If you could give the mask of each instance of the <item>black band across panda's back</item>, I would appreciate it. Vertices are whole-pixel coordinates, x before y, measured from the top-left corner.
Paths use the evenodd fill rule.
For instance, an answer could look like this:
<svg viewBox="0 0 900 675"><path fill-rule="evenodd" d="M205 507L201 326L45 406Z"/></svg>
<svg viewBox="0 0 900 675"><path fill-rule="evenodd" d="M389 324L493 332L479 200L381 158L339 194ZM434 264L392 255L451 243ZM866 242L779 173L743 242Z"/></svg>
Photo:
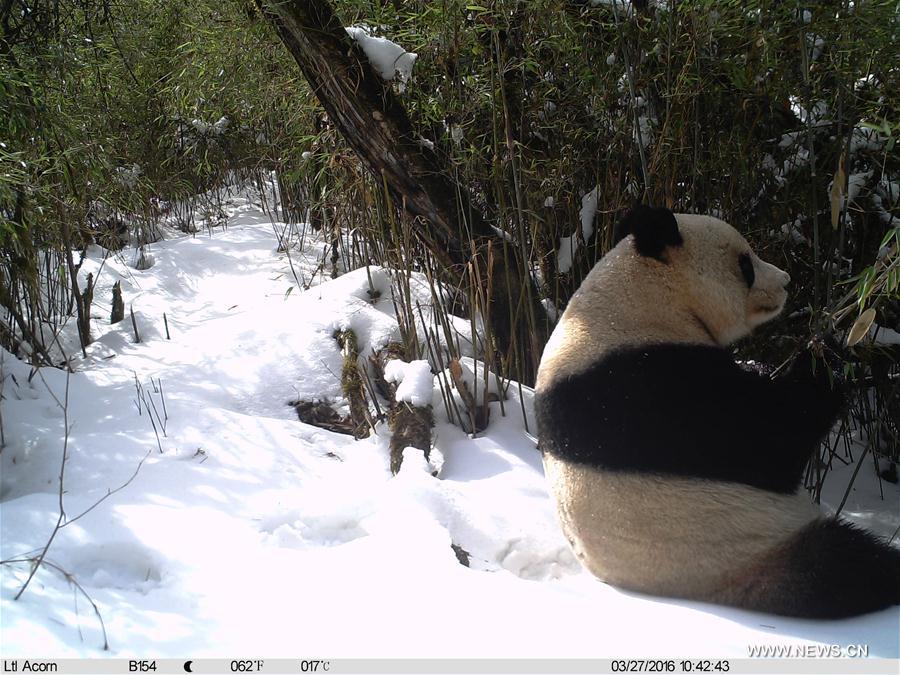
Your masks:
<svg viewBox="0 0 900 675"><path fill-rule="evenodd" d="M622 349L609 353L579 375L556 378L536 396L536 412L542 451L566 460L612 470L658 473L741 483L780 493L793 493L798 488L805 465L819 441L828 432L840 398L827 392L815 391L815 383L772 379L742 370L725 349L707 346L666 344Z"/></svg>

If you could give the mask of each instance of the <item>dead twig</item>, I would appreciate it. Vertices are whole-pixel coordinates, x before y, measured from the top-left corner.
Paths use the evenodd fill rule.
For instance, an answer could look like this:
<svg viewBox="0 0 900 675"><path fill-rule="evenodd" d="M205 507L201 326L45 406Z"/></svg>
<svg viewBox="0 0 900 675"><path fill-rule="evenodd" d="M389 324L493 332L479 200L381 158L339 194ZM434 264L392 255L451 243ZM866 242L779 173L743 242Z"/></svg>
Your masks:
<svg viewBox="0 0 900 675"><path fill-rule="evenodd" d="M94 611L99 623L103 637L103 650L108 652L109 648L108 637L102 615L97 604L73 575L67 571L60 565L43 557L44 550L40 557L22 557L9 559L0 561L0 564L32 563L32 573L29 577L29 581L34 572L38 566L43 565L48 567L56 571L70 584L87 599Z"/></svg>
<svg viewBox="0 0 900 675"><path fill-rule="evenodd" d="M59 476L58 497L59 512L57 521L51 534L42 550L35 560L28 577L22 587L15 596L15 601L19 599L27 588L43 561L53 541L63 525L65 518L64 495L64 484L70 428L68 421L68 400L70 379L71 375L67 371L66 378L65 398L62 405L64 426L64 439L62 457Z"/></svg>

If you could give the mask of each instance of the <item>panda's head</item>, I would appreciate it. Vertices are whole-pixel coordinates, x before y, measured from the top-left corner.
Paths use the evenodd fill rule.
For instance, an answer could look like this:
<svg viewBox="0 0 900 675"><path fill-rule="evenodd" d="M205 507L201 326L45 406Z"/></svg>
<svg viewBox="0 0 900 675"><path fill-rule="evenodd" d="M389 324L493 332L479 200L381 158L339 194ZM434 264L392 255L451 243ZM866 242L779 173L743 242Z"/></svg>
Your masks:
<svg viewBox="0 0 900 675"><path fill-rule="evenodd" d="M675 214L664 208L637 207L626 216L617 228L618 248L632 248L634 263L652 271L654 276L664 282L702 325L716 343L726 345L746 335L757 326L777 316L783 308L787 295L786 287L790 279L787 273L759 258L744 238L730 225L714 217L688 214Z"/></svg>

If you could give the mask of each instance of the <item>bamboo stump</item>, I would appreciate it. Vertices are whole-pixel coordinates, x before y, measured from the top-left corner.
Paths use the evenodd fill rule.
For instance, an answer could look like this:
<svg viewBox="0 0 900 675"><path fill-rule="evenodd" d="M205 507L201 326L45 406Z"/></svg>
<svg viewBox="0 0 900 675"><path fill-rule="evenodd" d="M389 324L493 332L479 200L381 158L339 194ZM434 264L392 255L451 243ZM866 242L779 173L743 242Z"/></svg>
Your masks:
<svg viewBox="0 0 900 675"><path fill-rule="evenodd" d="M403 346L398 343L390 343L375 355L370 357L370 361L376 374L375 384L380 393L389 402L388 425L391 435L389 443L391 473L396 475L401 468L404 448L413 447L423 451L426 460L430 459L432 430L434 425L432 406L416 406L406 401L396 401L397 384L386 380L384 374L388 363L395 360L403 360L404 354Z"/></svg>

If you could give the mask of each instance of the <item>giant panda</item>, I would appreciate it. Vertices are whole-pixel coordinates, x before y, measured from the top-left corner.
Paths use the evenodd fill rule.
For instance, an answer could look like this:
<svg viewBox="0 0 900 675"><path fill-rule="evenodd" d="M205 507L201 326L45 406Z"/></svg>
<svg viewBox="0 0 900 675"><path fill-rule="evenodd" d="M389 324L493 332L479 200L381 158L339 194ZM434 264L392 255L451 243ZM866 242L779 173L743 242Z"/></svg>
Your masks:
<svg viewBox="0 0 900 675"><path fill-rule="evenodd" d="M875 536L838 519L823 516L801 488L804 466L838 415L843 400L807 366L796 367L778 380L739 367L726 346L780 313L787 297L788 274L758 258L735 228L710 216L677 214L663 208L637 207L621 222L621 241L593 268L569 302L543 352L536 382L535 408L540 448L562 528L578 560L597 577L620 588L651 594L710 602L781 615L815 618L844 618L900 604L900 552Z"/></svg>

